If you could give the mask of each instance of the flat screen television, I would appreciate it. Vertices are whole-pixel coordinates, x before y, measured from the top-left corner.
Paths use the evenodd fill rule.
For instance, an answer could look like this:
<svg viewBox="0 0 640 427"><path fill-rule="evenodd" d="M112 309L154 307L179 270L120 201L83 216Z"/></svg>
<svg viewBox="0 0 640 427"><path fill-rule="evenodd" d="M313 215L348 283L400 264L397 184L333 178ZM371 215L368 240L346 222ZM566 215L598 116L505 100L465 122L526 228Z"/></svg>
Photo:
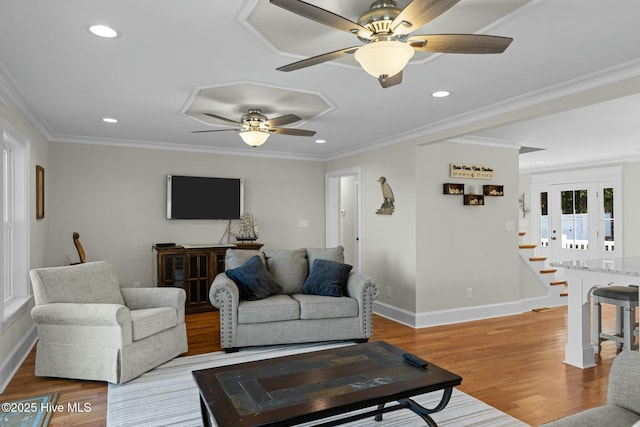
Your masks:
<svg viewBox="0 0 640 427"><path fill-rule="evenodd" d="M239 219L244 209L244 179L189 176L167 175L167 219Z"/></svg>

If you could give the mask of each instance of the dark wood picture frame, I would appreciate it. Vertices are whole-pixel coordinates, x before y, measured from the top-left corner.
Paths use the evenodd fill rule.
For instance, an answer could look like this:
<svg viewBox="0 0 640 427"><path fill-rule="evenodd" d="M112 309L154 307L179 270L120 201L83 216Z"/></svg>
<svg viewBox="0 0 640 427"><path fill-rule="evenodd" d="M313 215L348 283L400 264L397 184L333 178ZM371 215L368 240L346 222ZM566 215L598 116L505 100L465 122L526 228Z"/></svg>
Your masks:
<svg viewBox="0 0 640 427"><path fill-rule="evenodd" d="M45 215L45 210L44 206L45 198L45 182L44 169L41 165L36 165L36 219L44 219Z"/></svg>

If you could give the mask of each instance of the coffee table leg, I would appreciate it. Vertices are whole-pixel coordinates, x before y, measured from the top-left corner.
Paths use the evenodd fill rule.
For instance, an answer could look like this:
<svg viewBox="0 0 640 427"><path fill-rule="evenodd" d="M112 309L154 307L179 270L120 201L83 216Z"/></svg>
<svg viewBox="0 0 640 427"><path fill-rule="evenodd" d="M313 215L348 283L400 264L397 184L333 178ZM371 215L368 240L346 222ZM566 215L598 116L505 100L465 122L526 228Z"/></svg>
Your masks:
<svg viewBox="0 0 640 427"><path fill-rule="evenodd" d="M440 402L432 409L426 408L417 403L410 398L399 400L399 403L406 405L407 409L411 410L422 418L429 426L433 427L437 427L437 425L433 419L429 415L440 411L446 407L450 400L452 394L453 388L449 387L444 389L444 392Z"/></svg>
<svg viewBox="0 0 640 427"><path fill-rule="evenodd" d="M382 411L375 416L375 421L382 421ZM378 408L378 412L379 411L383 409L385 405L384 403L381 404L379 404L377 410Z"/></svg>
<svg viewBox="0 0 640 427"><path fill-rule="evenodd" d="M205 427L212 427L208 409L204 400L200 394L200 404L202 417L203 425Z"/></svg>

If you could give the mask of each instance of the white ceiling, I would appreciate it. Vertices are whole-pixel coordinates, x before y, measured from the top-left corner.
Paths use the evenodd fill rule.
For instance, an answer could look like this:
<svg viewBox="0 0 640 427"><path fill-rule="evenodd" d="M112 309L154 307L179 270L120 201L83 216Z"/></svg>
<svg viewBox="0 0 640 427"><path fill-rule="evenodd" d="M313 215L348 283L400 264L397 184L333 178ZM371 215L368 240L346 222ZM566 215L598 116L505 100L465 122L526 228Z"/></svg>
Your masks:
<svg viewBox="0 0 640 427"><path fill-rule="evenodd" d="M426 143L448 137L481 143L544 148L546 150L521 155L521 169L531 171L640 158L640 119L640 39L637 28L640 4L637 0L516 0L465 0L414 34L470 32L514 37L511 46L502 55L420 55L405 68L403 84L384 90L350 58L286 73L274 69L298 59L361 44L356 37L299 17L262 0L233 1L207 0L94 0L90 1L0 0L0 88L51 140L215 151L255 155L325 159L412 137ZM251 87L270 87L317 95L332 108L295 126L317 131L316 138L273 135L259 150L245 146L235 132L190 133L218 126L184 115L198 90L214 86L242 86L225 108L211 112L235 120L251 104L268 103L273 116L298 112L276 110L289 103L259 97ZM307 0L312 3L353 20L373 0ZM87 32L88 25L106 23L122 33L117 39L98 39ZM441 99L430 97L433 90L451 90L452 96ZM115 126L102 123L102 117L117 117ZM326 144L314 144L314 138L326 139ZM409 0L398 1L403 8Z"/></svg>

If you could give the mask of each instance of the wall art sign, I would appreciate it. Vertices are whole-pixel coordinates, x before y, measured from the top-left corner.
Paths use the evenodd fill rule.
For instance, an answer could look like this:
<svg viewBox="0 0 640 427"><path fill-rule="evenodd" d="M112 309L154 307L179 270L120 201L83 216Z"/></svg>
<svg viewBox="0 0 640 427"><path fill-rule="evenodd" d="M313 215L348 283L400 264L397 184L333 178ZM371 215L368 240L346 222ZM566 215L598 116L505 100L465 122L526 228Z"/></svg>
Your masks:
<svg viewBox="0 0 640 427"><path fill-rule="evenodd" d="M494 179L494 172L493 167L484 165L477 165L458 163L452 163L450 166L450 177L457 178L485 179Z"/></svg>

